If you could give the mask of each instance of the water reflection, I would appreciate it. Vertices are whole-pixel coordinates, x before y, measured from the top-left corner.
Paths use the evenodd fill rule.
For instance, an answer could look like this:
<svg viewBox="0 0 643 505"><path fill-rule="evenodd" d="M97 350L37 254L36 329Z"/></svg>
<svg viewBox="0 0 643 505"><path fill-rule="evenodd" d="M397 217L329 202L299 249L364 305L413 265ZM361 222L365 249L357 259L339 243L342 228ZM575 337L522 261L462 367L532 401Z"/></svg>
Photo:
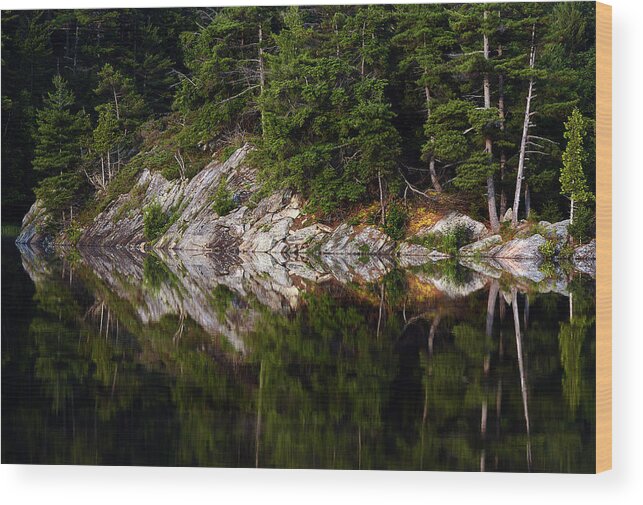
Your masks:
<svg viewBox="0 0 643 505"><path fill-rule="evenodd" d="M10 247L3 247L3 375L2 462L101 464L232 466L490 471L593 472L595 447L594 428L595 301L593 280L579 276L535 281L469 269L455 263L436 263L402 270L383 258L325 257L312 262L268 256L226 257L180 252L159 256L121 250L85 250L69 252L63 260L27 250L21 256Z"/></svg>

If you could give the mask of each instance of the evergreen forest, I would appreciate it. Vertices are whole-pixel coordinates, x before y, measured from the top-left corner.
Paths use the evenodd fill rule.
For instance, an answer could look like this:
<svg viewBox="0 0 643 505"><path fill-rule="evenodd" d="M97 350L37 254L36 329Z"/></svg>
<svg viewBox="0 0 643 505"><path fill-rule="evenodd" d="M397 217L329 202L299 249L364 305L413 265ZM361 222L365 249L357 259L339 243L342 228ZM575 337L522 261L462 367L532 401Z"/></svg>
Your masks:
<svg viewBox="0 0 643 505"><path fill-rule="evenodd" d="M429 205L455 201L496 232L508 208L513 209L512 224L527 217L552 221L572 217L572 235L580 240L594 233L595 6L591 2L517 3L271 7L2 11L2 222L18 224L36 197L41 199L57 230L93 217L119 194L129 191L141 170L159 171L168 179L191 178L214 158L224 159L246 142L254 146L250 161L258 170L266 191L287 187L304 195L308 207L324 219L339 220L360 206L377 205L376 221L386 229L407 219L402 202Z"/></svg>

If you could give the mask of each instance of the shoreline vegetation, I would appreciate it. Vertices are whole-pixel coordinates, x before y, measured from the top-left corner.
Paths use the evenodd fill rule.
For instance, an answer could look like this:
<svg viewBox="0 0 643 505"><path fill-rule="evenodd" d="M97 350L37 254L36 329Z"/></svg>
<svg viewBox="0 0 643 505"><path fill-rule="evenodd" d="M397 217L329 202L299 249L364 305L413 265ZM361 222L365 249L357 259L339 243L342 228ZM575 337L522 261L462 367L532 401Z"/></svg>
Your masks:
<svg viewBox="0 0 643 505"><path fill-rule="evenodd" d="M18 242L163 250L184 249L273 253L277 255L392 255L409 264L446 257L487 258L508 271L507 260L526 262L524 269L555 269L566 263L591 274L595 245L594 105L595 91L594 5L587 3L537 4L395 5L76 11L7 12L3 17L3 132L4 215L16 218L37 198L24 219Z"/></svg>

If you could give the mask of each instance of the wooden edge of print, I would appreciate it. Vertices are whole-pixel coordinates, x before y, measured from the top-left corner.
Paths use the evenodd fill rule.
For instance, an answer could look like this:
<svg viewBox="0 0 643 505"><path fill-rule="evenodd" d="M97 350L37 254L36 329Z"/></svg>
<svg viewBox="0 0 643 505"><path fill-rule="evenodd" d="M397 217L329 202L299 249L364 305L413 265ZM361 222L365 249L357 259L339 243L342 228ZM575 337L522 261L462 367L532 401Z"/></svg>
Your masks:
<svg viewBox="0 0 643 505"><path fill-rule="evenodd" d="M596 2L596 9L596 197L597 238L596 317L596 473L612 469L612 251L612 143L612 6Z"/></svg>

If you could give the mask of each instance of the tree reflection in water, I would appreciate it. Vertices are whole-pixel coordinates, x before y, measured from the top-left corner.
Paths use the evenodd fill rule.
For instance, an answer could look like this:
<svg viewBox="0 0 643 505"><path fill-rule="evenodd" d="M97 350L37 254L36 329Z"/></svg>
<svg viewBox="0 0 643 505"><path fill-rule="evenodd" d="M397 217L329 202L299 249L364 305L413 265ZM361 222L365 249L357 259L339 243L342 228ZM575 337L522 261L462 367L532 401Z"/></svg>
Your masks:
<svg viewBox="0 0 643 505"><path fill-rule="evenodd" d="M295 264L289 270L267 258L239 260L207 257L161 257L115 252L81 252L63 261L26 252L22 258L3 247L3 269L13 285L24 285L25 296L3 297L3 462L89 464L244 466L299 468L592 472L594 468L594 428L595 298L593 280L574 276L570 283L553 282L537 284L502 277L492 279L449 262L406 271L394 269L368 282L353 273L322 273L314 280Z"/></svg>

